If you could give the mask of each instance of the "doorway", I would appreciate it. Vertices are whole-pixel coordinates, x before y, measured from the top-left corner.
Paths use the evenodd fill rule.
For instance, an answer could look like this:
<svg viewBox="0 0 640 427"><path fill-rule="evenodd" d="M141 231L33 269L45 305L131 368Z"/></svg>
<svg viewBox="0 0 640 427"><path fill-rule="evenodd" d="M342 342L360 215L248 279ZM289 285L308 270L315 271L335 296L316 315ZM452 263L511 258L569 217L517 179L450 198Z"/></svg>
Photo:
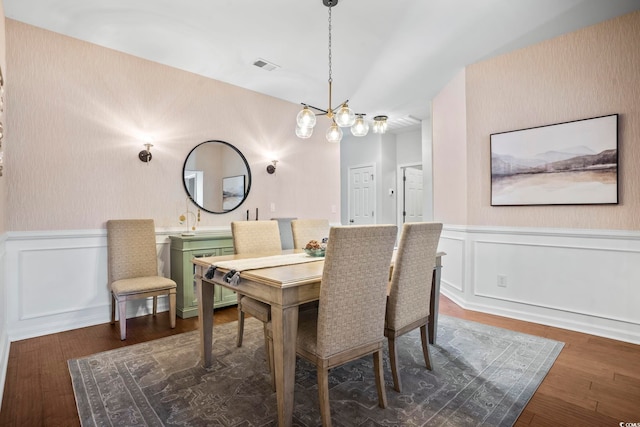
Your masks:
<svg viewBox="0 0 640 427"><path fill-rule="evenodd" d="M398 227L401 228L403 223L419 222L423 222L423 199L424 195L423 186L423 175L422 164L409 164L405 165L400 165L398 169L398 181L400 185L398 187Z"/></svg>

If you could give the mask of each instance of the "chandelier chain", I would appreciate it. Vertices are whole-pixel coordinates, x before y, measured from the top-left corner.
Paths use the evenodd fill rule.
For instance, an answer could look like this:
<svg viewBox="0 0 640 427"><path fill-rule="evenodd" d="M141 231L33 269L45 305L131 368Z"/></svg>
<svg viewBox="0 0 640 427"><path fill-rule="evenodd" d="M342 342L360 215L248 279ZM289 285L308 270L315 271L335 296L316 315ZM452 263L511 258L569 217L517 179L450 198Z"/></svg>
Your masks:
<svg viewBox="0 0 640 427"><path fill-rule="evenodd" d="M329 32L328 41L328 48L329 70L329 77L328 82L331 83L332 81L332 21L331 16L332 8L330 5L328 8L328 34ZM328 107L331 108L331 106Z"/></svg>

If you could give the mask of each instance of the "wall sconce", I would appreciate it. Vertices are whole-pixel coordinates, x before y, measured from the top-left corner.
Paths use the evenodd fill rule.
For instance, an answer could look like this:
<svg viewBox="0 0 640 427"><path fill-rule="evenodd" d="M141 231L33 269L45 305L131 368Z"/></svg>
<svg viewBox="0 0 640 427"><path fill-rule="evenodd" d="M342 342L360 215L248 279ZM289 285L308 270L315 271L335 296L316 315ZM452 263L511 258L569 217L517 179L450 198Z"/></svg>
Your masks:
<svg viewBox="0 0 640 427"><path fill-rule="evenodd" d="M267 168L266 169L269 174L274 174L276 170L276 165L278 161L279 160L272 160L272 164L267 166Z"/></svg>
<svg viewBox="0 0 640 427"><path fill-rule="evenodd" d="M143 162L148 163L150 162L152 158L152 153L151 155L150 148L154 145L149 143L145 143L144 145L146 148L146 150L143 150L139 152L139 159Z"/></svg>

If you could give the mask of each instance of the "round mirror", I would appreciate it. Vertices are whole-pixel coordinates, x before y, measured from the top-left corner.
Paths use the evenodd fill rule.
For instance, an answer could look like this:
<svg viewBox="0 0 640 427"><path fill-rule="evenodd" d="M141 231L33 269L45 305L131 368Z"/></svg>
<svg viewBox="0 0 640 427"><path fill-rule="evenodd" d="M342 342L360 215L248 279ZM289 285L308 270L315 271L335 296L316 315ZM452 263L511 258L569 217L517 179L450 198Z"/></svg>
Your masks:
<svg viewBox="0 0 640 427"><path fill-rule="evenodd" d="M216 214L226 213L232 211L241 205L249 193L251 185L251 174L248 162L242 153L234 146L226 142L217 140L203 142L191 150L185 161L183 169L183 181L186 192L194 203L205 211Z"/></svg>

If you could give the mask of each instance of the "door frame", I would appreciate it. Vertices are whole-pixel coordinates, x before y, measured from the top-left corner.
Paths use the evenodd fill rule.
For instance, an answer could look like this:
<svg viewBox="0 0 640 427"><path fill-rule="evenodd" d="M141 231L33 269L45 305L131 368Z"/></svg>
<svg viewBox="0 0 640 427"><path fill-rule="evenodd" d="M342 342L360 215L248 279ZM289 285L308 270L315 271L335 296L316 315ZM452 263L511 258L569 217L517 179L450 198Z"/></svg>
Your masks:
<svg viewBox="0 0 640 427"><path fill-rule="evenodd" d="M424 173L423 162L414 162L410 163L397 164L396 181L396 220L399 231L402 229L404 216L403 218L402 212L403 214L404 198L404 192L403 169L413 167L419 166Z"/></svg>

